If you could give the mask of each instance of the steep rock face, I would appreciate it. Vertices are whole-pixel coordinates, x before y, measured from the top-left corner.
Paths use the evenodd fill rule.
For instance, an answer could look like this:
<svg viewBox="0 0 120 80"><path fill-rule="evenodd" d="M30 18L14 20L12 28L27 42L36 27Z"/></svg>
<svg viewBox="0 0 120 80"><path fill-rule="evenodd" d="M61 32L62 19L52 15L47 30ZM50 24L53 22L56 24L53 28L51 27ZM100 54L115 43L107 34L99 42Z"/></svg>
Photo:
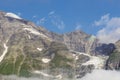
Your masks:
<svg viewBox="0 0 120 80"><path fill-rule="evenodd" d="M95 50L96 54L100 54L108 56L115 50L115 45L112 43L108 44L104 44L98 43L96 47L95 46Z"/></svg>
<svg viewBox="0 0 120 80"><path fill-rule="evenodd" d="M87 40L87 38L90 36L81 31L74 31L76 32L72 32L70 33L64 34L63 39L64 37L64 42L67 46L68 48L74 50L74 51L85 52L85 47Z"/></svg>
<svg viewBox="0 0 120 80"><path fill-rule="evenodd" d="M117 41L115 44L116 49L115 49L111 55L110 55L108 60L107 61L106 65L106 69L110 69L115 70L113 69L118 70L120 70L120 41Z"/></svg>
<svg viewBox="0 0 120 80"><path fill-rule="evenodd" d="M93 35L90 35L78 30L79 31L76 31L69 33L63 35L63 38L64 42L70 50L72 50L85 53L93 55L110 55L113 51L115 48L114 44L105 44L99 43L97 38Z"/></svg>

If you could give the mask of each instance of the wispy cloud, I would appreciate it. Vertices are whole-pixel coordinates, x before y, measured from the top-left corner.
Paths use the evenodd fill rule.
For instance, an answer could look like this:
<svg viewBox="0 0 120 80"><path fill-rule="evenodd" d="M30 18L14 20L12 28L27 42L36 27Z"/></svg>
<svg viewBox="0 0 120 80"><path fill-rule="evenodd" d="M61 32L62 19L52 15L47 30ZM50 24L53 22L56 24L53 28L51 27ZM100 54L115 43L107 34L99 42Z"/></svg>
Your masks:
<svg viewBox="0 0 120 80"><path fill-rule="evenodd" d="M46 18L44 17L40 19L40 24L44 24L46 20Z"/></svg>
<svg viewBox="0 0 120 80"><path fill-rule="evenodd" d="M60 15L58 15L54 12L56 11L52 11L47 14L49 15L46 15L46 16L42 18L37 20L36 23L38 25L43 25L47 23L51 23L48 25L52 26L51 25L58 28L59 30L63 30L65 27L64 21L61 19ZM33 16L33 19L37 18L37 16Z"/></svg>
<svg viewBox="0 0 120 80"><path fill-rule="evenodd" d="M41 25L45 23L47 21L45 17L42 18L36 22L38 24L36 25Z"/></svg>
<svg viewBox="0 0 120 80"><path fill-rule="evenodd" d="M82 26L81 25L80 23L76 23L76 27L75 30L80 30Z"/></svg>
<svg viewBox="0 0 120 80"><path fill-rule="evenodd" d="M19 12L16 14L19 16L23 15Z"/></svg>
<svg viewBox="0 0 120 80"><path fill-rule="evenodd" d="M37 16L35 15L33 15L32 18L37 18Z"/></svg>
<svg viewBox="0 0 120 80"><path fill-rule="evenodd" d="M96 21L95 22L96 26L102 26L100 25L105 26L97 32L97 36L100 40L101 43L114 43L120 39L120 17L113 17L111 18L110 19L109 14L102 16L100 20Z"/></svg>
<svg viewBox="0 0 120 80"><path fill-rule="evenodd" d="M49 16L54 14L55 12L56 11L52 11L48 13Z"/></svg>
<svg viewBox="0 0 120 80"><path fill-rule="evenodd" d="M61 17L54 12L56 11L51 11L48 15L52 24L56 27L61 30L63 30L65 27L64 21L60 18Z"/></svg>
<svg viewBox="0 0 120 80"><path fill-rule="evenodd" d="M57 27L57 28L61 30L64 29L65 25L64 22L58 19L59 20L53 20L55 19L51 20L52 24Z"/></svg>
<svg viewBox="0 0 120 80"><path fill-rule="evenodd" d="M102 16L100 20L99 21L95 21L94 24L96 26L100 26L104 25L108 22L110 18L109 17L110 14L105 14L107 15Z"/></svg>

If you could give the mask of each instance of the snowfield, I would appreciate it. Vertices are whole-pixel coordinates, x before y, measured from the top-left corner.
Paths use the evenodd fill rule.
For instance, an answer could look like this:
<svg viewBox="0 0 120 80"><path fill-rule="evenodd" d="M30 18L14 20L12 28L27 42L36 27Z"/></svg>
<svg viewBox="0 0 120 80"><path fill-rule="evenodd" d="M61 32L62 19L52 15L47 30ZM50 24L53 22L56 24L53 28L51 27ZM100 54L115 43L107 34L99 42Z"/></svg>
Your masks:
<svg viewBox="0 0 120 80"><path fill-rule="evenodd" d="M92 56L88 54L84 53L78 53L81 55L82 54L87 56L90 57L90 60L85 63L81 64L84 65L94 65L95 67L95 69L100 69L104 67L105 63L105 62L108 57L100 56Z"/></svg>
<svg viewBox="0 0 120 80"><path fill-rule="evenodd" d="M70 51L77 53L80 57L80 55L84 55L90 57L90 60L82 64L83 65L94 65L95 67L95 69L102 69L103 68L108 57L109 56L92 56L89 54L87 54L82 52L72 51L72 50ZM78 58L78 56L76 56L76 61ZM74 54L74 56L75 56L75 55Z"/></svg>
<svg viewBox="0 0 120 80"><path fill-rule="evenodd" d="M94 56L90 56L90 60L85 63L81 64L84 65L89 65L93 64L95 67L95 69L100 69L104 67L105 61L103 58Z"/></svg>
<svg viewBox="0 0 120 80"><path fill-rule="evenodd" d="M13 13L6 13L5 16L14 18L19 19L23 19L17 15Z"/></svg>

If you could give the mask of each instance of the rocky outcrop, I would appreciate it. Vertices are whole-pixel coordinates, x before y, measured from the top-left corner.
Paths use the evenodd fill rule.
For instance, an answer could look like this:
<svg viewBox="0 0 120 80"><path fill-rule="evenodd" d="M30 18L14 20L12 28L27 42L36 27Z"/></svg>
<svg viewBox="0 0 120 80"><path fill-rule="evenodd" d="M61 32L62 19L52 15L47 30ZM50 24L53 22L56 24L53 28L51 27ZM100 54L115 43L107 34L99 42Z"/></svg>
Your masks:
<svg viewBox="0 0 120 80"><path fill-rule="evenodd" d="M87 39L90 35L87 34L81 31L74 31L76 32L72 32L70 33L64 34L63 39L64 37L64 42L67 46L68 48L74 50L74 51L85 52L85 47L86 43L88 40Z"/></svg>
<svg viewBox="0 0 120 80"><path fill-rule="evenodd" d="M120 41L117 41L115 44L116 49L115 49L111 55L110 55L108 60L107 61L106 65L106 69L115 70L120 70Z"/></svg>
<svg viewBox="0 0 120 80"><path fill-rule="evenodd" d="M100 54L108 56L115 50L115 45L112 43L108 44L104 44L98 43L96 47L95 46L95 50L96 54Z"/></svg>

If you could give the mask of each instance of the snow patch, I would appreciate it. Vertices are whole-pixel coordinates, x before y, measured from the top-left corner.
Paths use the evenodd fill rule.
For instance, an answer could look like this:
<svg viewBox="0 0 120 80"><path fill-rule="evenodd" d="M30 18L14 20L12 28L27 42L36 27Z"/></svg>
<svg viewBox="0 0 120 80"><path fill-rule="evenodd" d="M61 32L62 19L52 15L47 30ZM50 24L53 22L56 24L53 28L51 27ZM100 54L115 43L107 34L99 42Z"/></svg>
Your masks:
<svg viewBox="0 0 120 80"><path fill-rule="evenodd" d="M78 51L79 55L84 55L90 57L90 60L85 63L81 64L84 65L94 65L95 67L95 69L99 69L103 68L104 65L107 58L108 57L100 56L92 56L89 54L84 53L80 52L79 53Z"/></svg>
<svg viewBox="0 0 120 80"><path fill-rule="evenodd" d="M74 54L71 55L76 59L74 60L78 60L78 58L79 60L78 55Z"/></svg>
<svg viewBox="0 0 120 80"><path fill-rule="evenodd" d="M89 56L90 58L90 55L85 53L72 50L69 51L73 52L77 53L75 54L82 55Z"/></svg>
<svg viewBox="0 0 120 80"><path fill-rule="evenodd" d="M42 58L42 62L44 63L48 63L52 60L47 58L46 58Z"/></svg>
<svg viewBox="0 0 120 80"><path fill-rule="evenodd" d="M42 51L44 49L40 48L37 48L37 50Z"/></svg>
<svg viewBox="0 0 120 80"><path fill-rule="evenodd" d="M41 71L35 70L37 71L35 71L32 73L40 74L46 77L54 77Z"/></svg>
<svg viewBox="0 0 120 80"><path fill-rule="evenodd" d="M84 52L79 52L71 50L71 51L76 53L76 54L80 56L80 55L84 55L89 57L90 59L90 60L82 64L83 65L94 65L95 67L95 69L100 69L104 67L105 63L105 62L108 58L108 56L91 56L90 54L82 53ZM77 57L76 59L78 59Z"/></svg>
<svg viewBox="0 0 120 80"><path fill-rule="evenodd" d="M22 28L25 30L30 31L30 33L41 36L51 41L52 40L45 35L32 28Z"/></svg>
<svg viewBox="0 0 120 80"><path fill-rule="evenodd" d="M78 51L79 55L84 55L90 57L91 57L91 55L81 52L79 52Z"/></svg>
<svg viewBox="0 0 120 80"><path fill-rule="evenodd" d="M60 74L61 75L57 75L56 78L61 79L62 79L62 75Z"/></svg>
<svg viewBox="0 0 120 80"><path fill-rule="evenodd" d="M13 13L6 13L5 16L14 18L19 19L23 19L21 18L17 15Z"/></svg>
<svg viewBox="0 0 120 80"><path fill-rule="evenodd" d="M105 61L106 60L101 57L91 56L90 55L90 60L85 63L81 64L84 65L94 65L95 67L95 69L99 69L103 68Z"/></svg>
<svg viewBox="0 0 120 80"><path fill-rule="evenodd" d="M55 76L51 75L48 74L38 70L34 71L33 73L44 75L42 76L52 78L62 79L62 75L60 74Z"/></svg>
<svg viewBox="0 0 120 80"><path fill-rule="evenodd" d="M72 54L74 58L76 55L76 54Z"/></svg>
<svg viewBox="0 0 120 80"><path fill-rule="evenodd" d="M32 33L36 35L40 35L40 33L34 29L30 28L25 28L23 29L31 32L29 33Z"/></svg>
<svg viewBox="0 0 120 80"><path fill-rule="evenodd" d="M78 60L80 58L77 56L75 56L75 60Z"/></svg>
<svg viewBox="0 0 120 80"><path fill-rule="evenodd" d="M6 43L4 43L4 46L5 50L4 50L2 55L0 57L0 62L2 62L2 60L3 60L5 56L8 51L8 46L7 48Z"/></svg>
<svg viewBox="0 0 120 80"><path fill-rule="evenodd" d="M32 36L28 35L28 38L31 39L31 37Z"/></svg>

